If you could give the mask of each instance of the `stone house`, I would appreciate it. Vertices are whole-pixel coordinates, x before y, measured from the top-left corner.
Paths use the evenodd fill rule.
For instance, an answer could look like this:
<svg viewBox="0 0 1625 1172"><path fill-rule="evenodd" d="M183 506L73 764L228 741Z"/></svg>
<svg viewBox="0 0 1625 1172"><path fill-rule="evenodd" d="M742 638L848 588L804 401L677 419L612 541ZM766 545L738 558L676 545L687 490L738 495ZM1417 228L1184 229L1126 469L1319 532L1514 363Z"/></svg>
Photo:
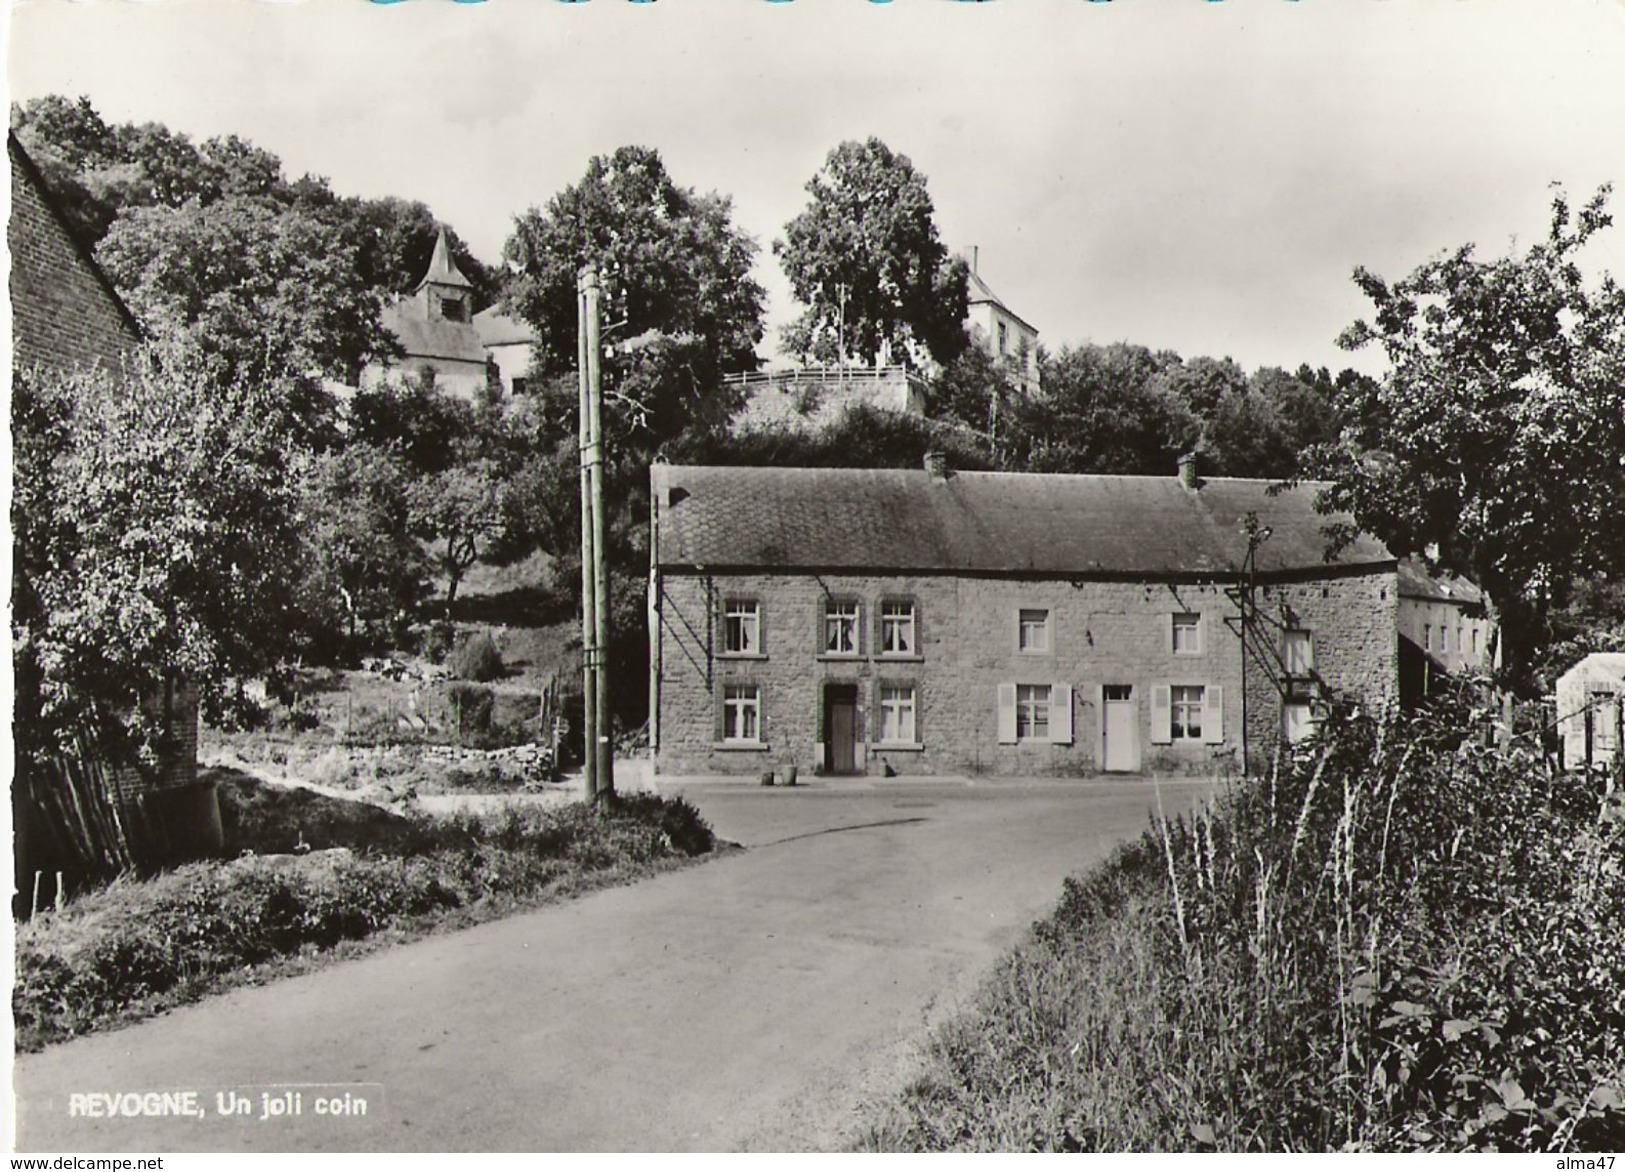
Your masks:
<svg viewBox="0 0 1625 1172"><path fill-rule="evenodd" d="M1556 687L1558 733L1561 740L1563 762L1567 768L1584 768L1588 762L1605 767L1616 763L1625 749L1625 652L1599 652L1590 654L1559 677Z"/></svg>
<svg viewBox="0 0 1625 1172"><path fill-rule="evenodd" d="M1008 308L978 272L979 249L973 248L970 264L966 329L973 342L989 352L995 358L1010 364L1017 389L1030 394L1039 388L1038 355L1038 330Z"/></svg>
<svg viewBox="0 0 1625 1172"><path fill-rule="evenodd" d="M14 372L32 369L63 374L96 369L115 375L131 361L142 337L139 326L87 249L72 232L41 175L15 136L8 135L12 204L8 233ZM212 784L199 782L196 757L199 717L197 692L182 680L172 680L160 691L137 698L141 708L164 732L156 768L142 774L133 769L114 770L106 779L109 797L138 805L149 817L148 828L163 841L160 852L179 858L219 849L221 830L217 798ZM26 808L14 787L14 816L18 837L15 860L20 878L36 870L65 870L58 833L36 809ZM77 768L76 763L63 761L64 770Z"/></svg>
<svg viewBox="0 0 1625 1172"><path fill-rule="evenodd" d="M510 315L498 303L474 315L473 325L481 343L497 370L497 374L505 391L514 394L526 394L537 341L536 331L527 323Z"/></svg>
<svg viewBox="0 0 1625 1172"><path fill-rule="evenodd" d="M1266 480L1200 479L1188 461L1178 477L1080 476L954 472L933 456L922 471L654 465L652 469L651 756L660 773L751 773L786 765L832 773L1071 775L1224 770L1310 733L1331 703L1385 706L1397 701L1397 561L1378 541L1361 537L1329 561L1312 483L1276 493Z"/></svg>
<svg viewBox="0 0 1625 1172"><path fill-rule="evenodd" d="M488 352L474 323L472 284L456 265L443 227L439 232L427 270L412 293L385 306L380 319L402 346L403 355L391 367L376 363L363 372L362 385L377 385L392 369L420 374L432 373L438 386L469 400L484 392L489 382Z"/></svg>
<svg viewBox="0 0 1625 1172"><path fill-rule="evenodd" d="M1407 705L1430 693L1441 678L1483 675L1492 672L1499 664L1499 640L1495 616L1483 591L1470 580L1440 571L1434 573L1418 558L1401 559L1398 567L1400 596L1399 619L1401 694Z"/></svg>

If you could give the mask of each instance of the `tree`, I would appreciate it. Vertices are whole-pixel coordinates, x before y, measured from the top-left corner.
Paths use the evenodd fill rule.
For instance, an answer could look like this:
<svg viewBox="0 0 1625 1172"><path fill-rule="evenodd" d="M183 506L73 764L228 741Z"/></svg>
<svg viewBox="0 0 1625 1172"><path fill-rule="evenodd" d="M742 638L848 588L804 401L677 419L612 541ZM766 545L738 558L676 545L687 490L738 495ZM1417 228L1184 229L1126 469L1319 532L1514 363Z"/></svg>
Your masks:
<svg viewBox="0 0 1625 1172"><path fill-rule="evenodd" d="M1347 512L1401 555L1435 550L1445 568L1467 575L1484 588L1501 616L1504 664L1515 678L1546 634L1549 612L1562 604L1576 579L1625 567L1625 529L1618 510L1625 495L1625 294L1610 275L1588 282L1578 263L1579 250L1611 223L1606 186L1575 215L1561 191L1553 197L1549 235L1526 251L1484 262L1469 244L1425 263L1393 285L1361 267L1353 277L1376 309L1372 321L1357 321L1339 340L1348 349L1380 344L1391 368L1379 384L1349 383L1342 406L1346 422L1340 440L1317 451L1318 471L1334 481L1323 504Z"/></svg>
<svg viewBox="0 0 1625 1172"><path fill-rule="evenodd" d="M979 346L967 346L959 356L935 375L931 382L930 399L932 417L958 422L981 436L990 451L997 451L1008 445L1011 428L1013 406L1019 395L1011 362L997 358Z"/></svg>
<svg viewBox="0 0 1625 1172"><path fill-rule="evenodd" d="M1193 447L1201 426L1185 405L1163 387L1162 376L1179 357L1120 342L1107 346L1089 344L1065 349L1044 361L1041 374L1041 390L1030 398L1019 398L1012 413L1012 466L1033 472L1169 475L1179 456Z"/></svg>
<svg viewBox="0 0 1625 1172"><path fill-rule="evenodd" d="M733 225L729 198L676 185L655 150L628 146L591 160L583 179L550 199L545 211L533 207L518 218L504 253L512 272L505 300L510 310L537 329L537 376L546 379L576 370L578 273L587 265L595 266L607 281L603 320L610 351L603 363L606 433L616 451L645 463L658 446L698 420L714 423L727 417L734 399L723 391L722 374L756 367L755 346L760 339L764 290L749 276L757 245Z"/></svg>
<svg viewBox="0 0 1625 1172"><path fill-rule="evenodd" d="M341 658L376 636L397 635L426 592L426 557L412 529L408 493L412 478L405 461L394 448L356 443L309 457L301 475L299 516L304 542L304 578L299 592L304 631L316 658Z"/></svg>
<svg viewBox="0 0 1625 1172"><path fill-rule="evenodd" d="M968 268L940 242L925 179L906 158L871 136L866 142L845 141L830 152L822 169L806 185L812 197L806 209L786 225L785 237L774 245L797 299L807 309L784 332L785 347L799 356L829 362L848 354L870 363L883 356L918 366L923 351L942 366L952 362L967 345L964 324L968 303Z"/></svg>
<svg viewBox="0 0 1625 1172"><path fill-rule="evenodd" d="M260 672L287 652L297 622L294 601L300 545L295 513L296 480L290 473L286 400L261 384L241 381L222 386L207 378L195 350L169 340L148 346L120 382L105 376L52 377L31 371L16 372L13 381L15 593L13 629L18 705L15 725L21 754L37 757L55 752L73 729L86 726L142 744L150 733L134 700L179 675L218 697L229 678Z"/></svg>
<svg viewBox="0 0 1625 1172"><path fill-rule="evenodd" d="M139 208L120 215L97 248L97 258L149 331L185 330L222 365L221 379L227 383L240 376L273 379L317 373L352 383L365 362L391 354L397 348L380 325L381 297L361 279L354 250L336 241L322 220L264 199L231 195L208 204L193 201L180 208Z"/></svg>

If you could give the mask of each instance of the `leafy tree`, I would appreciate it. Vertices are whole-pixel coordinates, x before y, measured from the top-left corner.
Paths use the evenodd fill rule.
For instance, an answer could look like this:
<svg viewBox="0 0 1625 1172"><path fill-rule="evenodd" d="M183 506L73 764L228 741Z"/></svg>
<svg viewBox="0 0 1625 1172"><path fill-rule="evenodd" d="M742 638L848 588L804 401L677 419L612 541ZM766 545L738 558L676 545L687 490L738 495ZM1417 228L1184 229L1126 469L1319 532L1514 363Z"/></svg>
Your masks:
<svg viewBox="0 0 1625 1172"><path fill-rule="evenodd" d="M628 146L592 159L582 180L554 196L544 211L534 208L518 217L504 254L512 270L505 303L538 331L536 374L545 380L576 370L578 273L584 266L595 265L607 281L603 318L609 352L603 362L606 434L618 452L644 463L659 445L698 421L713 423L726 418L735 402L721 387L723 373L755 368L755 345L760 339L764 290L749 276L757 246L733 224L729 198L676 185L655 150ZM560 410L551 412L559 438L575 430ZM567 401L570 392L561 385L559 397Z"/></svg>
<svg viewBox="0 0 1625 1172"><path fill-rule="evenodd" d="M934 417L959 423L982 437L991 452L1009 444L1014 404L1020 395L1010 361L1001 361L980 346L967 346L956 359L936 373L931 382L930 393L931 412Z"/></svg>
<svg viewBox="0 0 1625 1172"><path fill-rule="evenodd" d="M87 723L111 736L128 735L140 744L148 732L134 700L179 675L217 696L229 677L253 674L287 653L296 624L294 600L300 544L295 515L296 481L289 470L287 401L262 385L242 380L221 386L207 377L196 352L168 341L148 348L121 382L102 376L52 377L28 370L15 373L13 382L15 593L13 631L18 697L16 732L23 755L49 754L69 730Z"/></svg>
<svg viewBox="0 0 1625 1172"><path fill-rule="evenodd" d="M1554 196L1548 237L1523 252L1485 261L1468 245L1426 262L1394 284L1362 268L1353 276L1376 310L1371 321L1357 321L1339 340L1348 349L1380 344L1392 368L1379 384L1350 383L1342 405L1346 422L1340 441L1317 452L1318 471L1335 481L1324 504L1344 511L1402 555L1436 549L1444 567L1469 576L1485 589L1502 618L1503 662L1516 677L1546 635L1549 612L1564 602L1575 580L1625 566L1625 529L1619 514L1625 484L1625 293L1609 275L1588 282L1577 261L1582 247L1611 223L1605 186L1576 215L1561 192Z"/></svg>
<svg viewBox="0 0 1625 1172"><path fill-rule="evenodd" d="M1090 344L1064 349L1041 366L1041 390L1030 398L1018 399L1013 414L1012 465L1027 471L1048 472L1170 475L1180 455L1193 447L1201 426L1184 403L1166 390L1161 377L1178 356L1120 342L1106 346Z"/></svg>
<svg viewBox="0 0 1625 1172"><path fill-rule="evenodd" d="M179 209L141 208L120 215L99 245L96 256L149 331L185 330L221 364L224 382L242 375L271 379L317 373L353 382L362 364L397 348L380 325L381 298L361 280L354 251L335 241L323 221L267 200L232 195L207 205L192 201Z"/></svg>
<svg viewBox="0 0 1625 1172"><path fill-rule="evenodd" d="M773 244L799 302L808 308L784 333L785 348L798 356L829 362L849 353L868 363L884 356L918 366L922 350L943 366L953 361L967 345L964 324L968 303L968 268L940 242L925 179L907 159L873 136L864 142L845 141L830 152L822 169L806 185L812 197L806 209L787 225L785 238Z"/></svg>
<svg viewBox="0 0 1625 1172"><path fill-rule="evenodd" d="M406 463L394 448L355 443L309 457L301 477L300 518L304 550L300 603L304 616L304 629L316 659L355 651L373 637L398 635L426 592L426 557L412 530L408 496L411 476Z"/></svg>

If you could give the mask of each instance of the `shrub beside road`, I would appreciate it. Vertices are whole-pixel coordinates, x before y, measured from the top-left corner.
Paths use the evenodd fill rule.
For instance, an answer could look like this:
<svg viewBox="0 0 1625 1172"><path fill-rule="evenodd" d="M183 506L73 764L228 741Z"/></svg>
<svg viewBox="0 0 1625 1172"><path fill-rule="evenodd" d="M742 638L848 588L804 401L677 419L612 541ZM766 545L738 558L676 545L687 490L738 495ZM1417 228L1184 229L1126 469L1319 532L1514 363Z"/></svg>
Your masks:
<svg viewBox="0 0 1625 1172"><path fill-rule="evenodd" d="M194 863L148 880L120 880L18 927L13 1005L18 1050L33 1050L55 1041L133 1021L234 985L291 974L387 940L407 939L444 927L462 926L684 864L715 849L712 831L687 801L627 794L602 816L578 803L507 807L498 812L437 818L267 786L237 774L222 777L221 792L230 853L253 852L231 860Z"/></svg>

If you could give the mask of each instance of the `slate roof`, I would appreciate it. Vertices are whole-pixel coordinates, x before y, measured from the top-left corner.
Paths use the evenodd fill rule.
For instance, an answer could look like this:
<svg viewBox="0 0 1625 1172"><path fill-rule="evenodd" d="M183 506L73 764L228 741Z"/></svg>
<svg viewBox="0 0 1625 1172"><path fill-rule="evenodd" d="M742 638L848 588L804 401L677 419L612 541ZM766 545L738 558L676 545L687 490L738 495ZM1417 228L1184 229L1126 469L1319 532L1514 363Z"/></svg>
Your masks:
<svg viewBox="0 0 1625 1172"><path fill-rule="evenodd" d="M1338 517L1318 515L1313 506L1318 484L1305 484L1272 496L1265 480L1210 479L1194 492L1176 478L959 472L937 481L924 471L654 465L651 473L658 504L658 564L667 567L862 570L905 572L1030 573L1075 576L1222 576L1239 574L1246 558L1243 516L1253 510L1272 533L1257 549L1256 566L1262 575L1325 569L1326 526ZM1339 567L1393 564L1395 559L1378 540L1362 536L1332 560Z"/></svg>
<svg viewBox="0 0 1625 1172"><path fill-rule="evenodd" d="M483 345L487 347L514 344L533 344L536 340L536 333L530 325L503 312L500 306L494 305L474 315L473 325Z"/></svg>
<svg viewBox="0 0 1625 1172"><path fill-rule="evenodd" d="M996 306L1006 314L1036 332L1036 328L1008 307L983 279L974 270L969 272L967 289L968 295L967 302L969 306L990 302Z"/></svg>
<svg viewBox="0 0 1625 1172"><path fill-rule="evenodd" d="M471 323L427 319L420 303L410 298L402 298L385 307L381 314L381 322L401 342L406 358L428 358L485 364L487 355L479 335Z"/></svg>
<svg viewBox="0 0 1625 1172"><path fill-rule="evenodd" d="M427 284L448 285L464 288L472 288L472 284L457 267L449 249L449 244L444 227L440 227L429 265L424 277L415 288L419 291Z"/></svg>
<svg viewBox="0 0 1625 1172"><path fill-rule="evenodd" d="M1399 562L1399 593L1401 597L1425 601L1446 602L1478 607L1484 604L1485 597L1481 589L1468 579L1444 573L1431 574L1423 563L1413 558L1406 558Z"/></svg>

